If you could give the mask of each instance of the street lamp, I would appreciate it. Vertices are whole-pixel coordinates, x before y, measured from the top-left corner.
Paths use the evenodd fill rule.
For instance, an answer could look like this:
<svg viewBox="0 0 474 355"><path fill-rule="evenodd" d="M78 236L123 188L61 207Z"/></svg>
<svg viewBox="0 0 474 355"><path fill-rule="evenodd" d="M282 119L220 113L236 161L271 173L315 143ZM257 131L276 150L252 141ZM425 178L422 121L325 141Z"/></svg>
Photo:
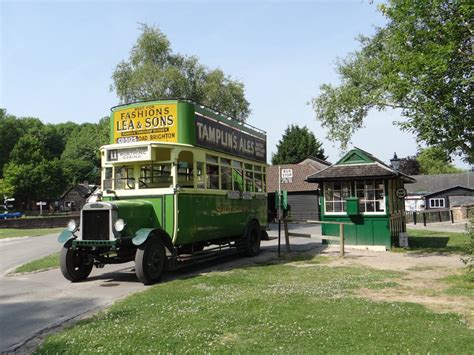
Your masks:
<svg viewBox="0 0 474 355"><path fill-rule="evenodd" d="M391 165L394 170L398 171L400 167L400 158L399 160L395 151L393 158L391 159L390 160Z"/></svg>

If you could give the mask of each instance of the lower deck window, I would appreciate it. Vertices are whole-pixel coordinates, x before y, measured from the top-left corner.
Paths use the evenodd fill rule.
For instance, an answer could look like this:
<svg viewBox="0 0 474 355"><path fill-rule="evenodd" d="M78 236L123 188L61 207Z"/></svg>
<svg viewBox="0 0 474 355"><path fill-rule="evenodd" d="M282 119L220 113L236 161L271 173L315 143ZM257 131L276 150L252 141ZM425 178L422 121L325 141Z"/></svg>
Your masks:
<svg viewBox="0 0 474 355"><path fill-rule="evenodd" d="M125 190L134 189L135 187L134 169L132 167L128 167L122 166L124 167L115 168L115 189L120 190Z"/></svg>
<svg viewBox="0 0 474 355"><path fill-rule="evenodd" d="M142 166L140 170L139 187L140 189L153 188L163 188L172 186L171 163L166 163L168 164L150 165Z"/></svg>

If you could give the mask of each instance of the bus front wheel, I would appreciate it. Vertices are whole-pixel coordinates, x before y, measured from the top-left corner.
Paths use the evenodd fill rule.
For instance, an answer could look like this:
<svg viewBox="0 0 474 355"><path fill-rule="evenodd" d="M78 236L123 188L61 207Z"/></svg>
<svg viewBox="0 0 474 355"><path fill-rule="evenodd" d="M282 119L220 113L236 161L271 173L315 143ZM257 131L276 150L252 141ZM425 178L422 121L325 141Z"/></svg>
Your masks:
<svg viewBox="0 0 474 355"><path fill-rule="evenodd" d="M163 272L165 267L165 260L166 256L164 247L161 241L155 237L151 237L143 244L138 247L135 257L135 270L138 280L144 284L149 285L160 281Z"/></svg>
<svg viewBox="0 0 474 355"><path fill-rule="evenodd" d="M91 258L86 254L79 251L71 248L70 243L66 243L61 249L60 258L60 268L63 275L66 279L72 282L76 282L84 280L89 276L93 267L93 262Z"/></svg>
<svg viewBox="0 0 474 355"><path fill-rule="evenodd" d="M248 228L246 232L245 238L246 246L245 255L248 256L255 256L259 253L260 249L261 236L261 232L259 223L256 221L252 221Z"/></svg>

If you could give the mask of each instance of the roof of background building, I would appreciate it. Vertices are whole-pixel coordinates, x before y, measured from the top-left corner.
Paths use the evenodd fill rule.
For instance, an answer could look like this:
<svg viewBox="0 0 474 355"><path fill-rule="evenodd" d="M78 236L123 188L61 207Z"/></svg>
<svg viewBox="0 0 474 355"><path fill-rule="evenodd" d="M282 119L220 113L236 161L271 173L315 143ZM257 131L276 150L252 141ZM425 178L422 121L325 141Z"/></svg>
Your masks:
<svg viewBox="0 0 474 355"><path fill-rule="evenodd" d="M409 194L417 194L424 195L435 192L450 188L456 186L460 186L470 188L474 188L474 173L470 171L454 174L419 175L411 176L416 179L416 182L406 187Z"/></svg>
<svg viewBox="0 0 474 355"><path fill-rule="evenodd" d="M314 183L310 183L306 181L307 176L327 167L330 166L330 163L317 158L310 157L297 164L290 164L269 166L267 169L267 192L272 193L278 190L279 174L279 167L282 169L293 169L293 177L291 183L281 183L281 189L289 192L304 191L315 191L318 187L318 185Z"/></svg>
<svg viewBox="0 0 474 355"><path fill-rule="evenodd" d="M474 189L469 188L461 186L455 186L437 191L436 191L422 196L428 197L432 197L431 196L440 194L441 193L447 193L450 191L456 191L452 194L454 195L455 194L458 196L464 196L464 194L460 191L464 191L465 194L468 195L472 194L474 191Z"/></svg>
<svg viewBox="0 0 474 355"><path fill-rule="evenodd" d="M449 203L451 207L458 206L470 206L474 205L474 196L449 196Z"/></svg>
<svg viewBox="0 0 474 355"><path fill-rule="evenodd" d="M335 180L351 180L367 178L373 179L378 178L391 178L398 177L408 184L414 182L413 178L397 171L393 169L371 154L359 148L354 148L338 161L338 163L307 177L307 181L317 182ZM355 157L355 159L351 159L351 155Z"/></svg>
<svg viewBox="0 0 474 355"><path fill-rule="evenodd" d="M316 182L334 180L350 180L368 178L372 179L379 178L386 178L399 177L406 182L412 182L411 178L403 174L398 173L377 163L373 163L369 164L362 164L340 165L334 165L326 169L307 177L307 180Z"/></svg>

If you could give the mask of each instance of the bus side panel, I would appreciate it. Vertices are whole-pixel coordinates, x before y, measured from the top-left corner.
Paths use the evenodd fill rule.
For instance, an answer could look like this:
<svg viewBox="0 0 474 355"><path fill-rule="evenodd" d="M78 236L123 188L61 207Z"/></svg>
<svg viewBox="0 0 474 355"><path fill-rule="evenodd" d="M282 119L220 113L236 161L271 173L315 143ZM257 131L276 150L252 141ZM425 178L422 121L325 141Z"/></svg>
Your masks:
<svg viewBox="0 0 474 355"><path fill-rule="evenodd" d="M154 214L153 219L149 227L163 229L171 238L173 237L174 223L174 195L161 195L163 196L149 198L147 201L151 202L154 210Z"/></svg>
<svg viewBox="0 0 474 355"><path fill-rule="evenodd" d="M163 224L165 230L171 238L173 238L174 228L174 208L175 208L174 204L174 200L175 196L173 195L165 195L165 201L164 205L165 209L164 217L165 215L165 220Z"/></svg>
<svg viewBox="0 0 474 355"><path fill-rule="evenodd" d="M252 218L257 218L261 225L266 225L266 198L253 198L252 200L232 199L228 199L226 195L182 194L178 194L178 233L176 244L186 244L199 241L211 240L226 237L235 237L243 235L248 221Z"/></svg>

